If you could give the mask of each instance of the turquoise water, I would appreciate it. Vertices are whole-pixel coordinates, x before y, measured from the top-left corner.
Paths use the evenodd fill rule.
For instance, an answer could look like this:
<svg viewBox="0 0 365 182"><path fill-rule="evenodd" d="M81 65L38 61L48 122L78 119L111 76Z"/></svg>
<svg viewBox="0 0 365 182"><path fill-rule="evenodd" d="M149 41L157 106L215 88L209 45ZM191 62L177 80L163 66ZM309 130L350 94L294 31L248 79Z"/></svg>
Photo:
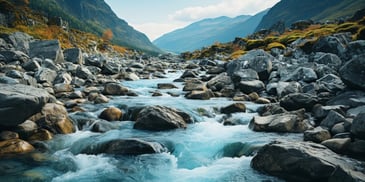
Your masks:
<svg viewBox="0 0 365 182"><path fill-rule="evenodd" d="M253 146L262 145L278 138L290 140L301 140L301 135L293 134L257 133L248 129L248 123L252 117L256 115L255 110L260 106L252 103L245 103L248 109L247 113L234 114L233 117L238 119L244 124L233 126L224 126L221 122L224 116L215 111L234 102L226 98L211 99L207 101L195 100L188 100L183 97L182 83L174 83L180 89L160 90L164 95L160 97L151 97L151 91L157 90L157 83L170 83L181 75L181 73L169 73L167 79L143 80L131 82L122 82L123 85L138 93L139 97L129 97L125 96L115 97L109 103L96 105L88 104L82 106L89 111L90 116L97 116L105 107L112 106L123 108L150 105L163 105L180 109L190 114L194 118L195 123L189 124L187 128L161 132L154 132L134 130L132 121L124 121L119 123L119 128L105 133L96 133L89 131L87 127L72 134L55 136L54 140L45 143L51 151L42 155L41 159L36 160L27 156L14 159L1 159L0 164L0 181L76 181L136 181L167 182L171 181L184 182L192 181L197 182L208 182L229 181L233 182L250 181L280 181L277 179L254 171L250 166L252 156L232 157L225 157L223 148L230 144L239 142L245 145L249 149ZM162 143L169 148L169 152L136 156L124 156L100 154L96 155L88 155L78 153L82 148L95 142L123 138L135 138ZM180 97L171 97L167 92L179 93Z"/></svg>

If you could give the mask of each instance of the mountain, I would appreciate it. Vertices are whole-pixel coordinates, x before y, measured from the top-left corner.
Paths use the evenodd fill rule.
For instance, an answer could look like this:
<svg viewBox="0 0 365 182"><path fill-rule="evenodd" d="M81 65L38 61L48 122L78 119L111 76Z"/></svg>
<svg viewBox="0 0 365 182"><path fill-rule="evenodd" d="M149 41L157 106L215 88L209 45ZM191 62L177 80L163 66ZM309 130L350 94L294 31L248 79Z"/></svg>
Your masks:
<svg viewBox="0 0 365 182"><path fill-rule="evenodd" d="M205 19L191 24L185 27L166 34L153 41L155 45L162 49L172 52L180 53L181 52L190 51L204 47L212 44L216 42L227 42L231 41L236 37L242 37L247 35L253 33L256 27L266 13L267 13L267 9L266 11L261 12L254 16L250 16L246 15L238 16L234 18L225 17L225 16L220 17L211 19Z"/></svg>
<svg viewBox="0 0 365 182"><path fill-rule="evenodd" d="M295 0L282 0L271 8L269 12L265 15L260 23L255 30L268 29L274 24L279 21L284 21L287 27L293 23L299 20L306 20L310 19L316 21L324 22L328 20L332 21L341 18L346 18L351 16L357 11L361 9L365 8L365 0L307 0L303 1Z"/></svg>
<svg viewBox="0 0 365 182"><path fill-rule="evenodd" d="M127 22L117 17L116 15L104 0L31 0L29 7L35 11L41 12L49 18L60 17L69 23L70 27L84 31L94 33L101 36L106 29L111 29L113 33L113 37L112 42L123 46L154 54L157 54L163 52L161 50L151 43L147 36L129 26Z"/></svg>

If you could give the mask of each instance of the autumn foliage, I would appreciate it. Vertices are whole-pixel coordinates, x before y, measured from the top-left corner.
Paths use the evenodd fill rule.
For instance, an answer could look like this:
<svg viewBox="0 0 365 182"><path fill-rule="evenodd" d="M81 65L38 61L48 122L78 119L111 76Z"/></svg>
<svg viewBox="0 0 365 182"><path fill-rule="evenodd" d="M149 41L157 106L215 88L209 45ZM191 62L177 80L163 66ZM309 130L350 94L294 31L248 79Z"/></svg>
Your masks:
<svg viewBox="0 0 365 182"><path fill-rule="evenodd" d="M105 42L109 42L113 37L113 33L111 29L106 29L103 34L102 37L102 38Z"/></svg>

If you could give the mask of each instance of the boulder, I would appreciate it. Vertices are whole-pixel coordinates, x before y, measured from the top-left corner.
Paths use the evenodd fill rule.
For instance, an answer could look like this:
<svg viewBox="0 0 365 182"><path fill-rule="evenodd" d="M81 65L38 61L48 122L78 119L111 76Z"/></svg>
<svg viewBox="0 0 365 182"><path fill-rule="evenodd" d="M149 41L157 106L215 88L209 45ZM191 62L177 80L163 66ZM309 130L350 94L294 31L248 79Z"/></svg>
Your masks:
<svg viewBox="0 0 365 182"><path fill-rule="evenodd" d="M19 82L17 79L11 78L7 76L0 76L0 83L3 84L18 84Z"/></svg>
<svg viewBox="0 0 365 182"><path fill-rule="evenodd" d="M233 83L231 79L232 78L228 76L227 73L222 73L218 75L209 80L206 85L207 85L207 87L213 91L219 91L225 88L229 87L233 88Z"/></svg>
<svg viewBox="0 0 365 182"><path fill-rule="evenodd" d="M328 181L331 182L352 182L361 182L365 181L365 177L364 172L359 171L355 171L351 169L341 168L343 167L337 167L333 173L330 177Z"/></svg>
<svg viewBox="0 0 365 182"><path fill-rule="evenodd" d="M330 53L316 52L313 56L312 58L313 62L320 64L326 65L331 68L335 70L337 70L341 67L342 63L342 60L335 54Z"/></svg>
<svg viewBox="0 0 365 182"><path fill-rule="evenodd" d="M321 143L323 141L327 140L331 138L331 135L329 131L328 130L321 127L317 127L315 128L310 130L306 130L304 133L304 141L311 141L317 143Z"/></svg>
<svg viewBox="0 0 365 182"><path fill-rule="evenodd" d="M107 83L104 87L103 94L108 95L125 95L128 93L129 89L123 86L118 83Z"/></svg>
<svg viewBox="0 0 365 182"><path fill-rule="evenodd" d="M316 82L318 85L319 86L318 90L321 91L330 92L335 94L336 93L345 89L346 87L346 86L341 79L341 78L335 75L331 74L328 74L322 77L318 80Z"/></svg>
<svg viewBox="0 0 365 182"><path fill-rule="evenodd" d="M102 73L106 75L109 75L118 74L121 69L121 65L120 65L115 62L109 61L105 61L102 68Z"/></svg>
<svg viewBox="0 0 365 182"><path fill-rule="evenodd" d="M264 116L256 116L251 120L248 127L254 131L279 132L289 132L298 133L303 132L311 127L307 123L307 122L304 117L304 109L302 109L294 112Z"/></svg>
<svg viewBox="0 0 365 182"><path fill-rule="evenodd" d="M294 93L287 95L280 100L280 105L289 111L297 110L305 107L306 111L311 111L314 105L318 102L316 98L309 94L303 93Z"/></svg>
<svg viewBox="0 0 365 182"><path fill-rule="evenodd" d="M198 77L198 73L195 71L190 70L186 70L182 75L180 78L184 78L182 79L187 78L197 78Z"/></svg>
<svg viewBox="0 0 365 182"><path fill-rule="evenodd" d="M228 114L230 114L238 112L244 112L246 111L246 107L244 103L236 103L232 104L228 106L221 108L221 113Z"/></svg>
<svg viewBox="0 0 365 182"><path fill-rule="evenodd" d="M38 61L36 61L33 57L33 59L23 64L22 67L27 71L31 71L35 72L36 71L41 67Z"/></svg>
<svg viewBox="0 0 365 182"><path fill-rule="evenodd" d="M330 129L335 125L342 122L346 122L346 119L340 114L333 110L329 111L328 115L321 121L320 126L327 127L329 129Z"/></svg>
<svg viewBox="0 0 365 182"><path fill-rule="evenodd" d="M207 89L207 88L204 82L201 81L197 79L190 79L186 81L184 87L183 86L183 91L203 91Z"/></svg>
<svg viewBox="0 0 365 182"><path fill-rule="evenodd" d="M10 140L0 141L0 157L7 156L5 155L19 154L28 153L34 150L34 147L27 142L20 139L12 139Z"/></svg>
<svg viewBox="0 0 365 182"><path fill-rule="evenodd" d="M28 55L27 55L24 53L20 51L0 51L0 55L2 55L5 63L9 63L19 61L21 63L26 63L29 59Z"/></svg>
<svg viewBox="0 0 365 182"><path fill-rule="evenodd" d="M339 71L340 76L344 83L350 87L363 90L365 91L365 65L365 55L361 55L356 57L355 57L349 61L345 63L345 64Z"/></svg>
<svg viewBox="0 0 365 182"><path fill-rule="evenodd" d="M332 138L334 139L329 139L322 142L321 144L325 146L331 150L337 153L344 153L347 149L347 148L350 144L351 143L351 139L349 138Z"/></svg>
<svg viewBox="0 0 365 182"><path fill-rule="evenodd" d="M338 94L330 99L327 103L327 105L341 105L352 108L352 107L356 107L360 106L365 105L365 92L364 92L357 90L350 90L352 91L347 91L340 94Z"/></svg>
<svg viewBox="0 0 365 182"><path fill-rule="evenodd" d="M157 86L158 89L173 89L178 88L178 87L171 83L158 83Z"/></svg>
<svg viewBox="0 0 365 182"><path fill-rule="evenodd" d="M265 90L265 85L262 81L258 80L254 80L250 81L240 81L236 88L243 92L243 93L248 94L252 93L253 92L260 92L264 90Z"/></svg>
<svg viewBox="0 0 365 182"><path fill-rule="evenodd" d="M300 83L296 82L282 82L280 81L276 83L271 83L266 86L266 91L271 94L273 95L277 95L280 98L292 93L297 93L302 92L302 89Z"/></svg>
<svg viewBox="0 0 365 182"><path fill-rule="evenodd" d="M338 37L331 35L330 36L322 37L313 45L313 51L316 52L332 53L337 55L341 57L342 56L345 54L346 50L346 46Z"/></svg>
<svg viewBox="0 0 365 182"><path fill-rule="evenodd" d="M10 70L6 72L5 75L11 78L20 79L24 77L23 73L20 72L16 70Z"/></svg>
<svg viewBox="0 0 365 182"><path fill-rule="evenodd" d="M38 40L40 41L35 41L30 43L29 46L30 50L29 52L30 54L30 58L38 57L39 58L45 59L47 58L52 60L56 63L60 63L64 62L64 58L60 43L58 40Z"/></svg>
<svg viewBox="0 0 365 182"><path fill-rule="evenodd" d="M68 92L72 92L74 90L72 86L72 85L65 83L58 83L60 84L55 84L53 87L54 92L57 93Z"/></svg>
<svg viewBox="0 0 365 182"><path fill-rule="evenodd" d="M259 80L259 78L258 74L255 70L251 69L242 69L238 71L233 73L231 76L233 82L235 83L239 83L241 81L246 81Z"/></svg>
<svg viewBox="0 0 365 182"><path fill-rule="evenodd" d="M350 172L345 174L341 174L337 179L347 179L354 177L352 172L359 173L354 170L355 166L353 161L338 155L325 147L325 146L318 144L306 142L278 141L274 141L260 149L256 156L252 159L251 164L252 167L257 170L275 176L282 178L288 181L299 181L303 182L316 181L329 181L336 173L334 172L340 168ZM360 173L361 179L365 179L365 175Z"/></svg>
<svg viewBox="0 0 365 182"><path fill-rule="evenodd" d="M0 131L0 141L15 139L19 139L19 134L15 132L11 131Z"/></svg>
<svg viewBox="0 0 365 182"><path fill-rule="evenodd" d="M100 119L103 119L109 121L117 121L122 119L122 116L123 114L121 110L115 107L111 107L104 109L99 116Z"/></svg>
<svg viewBox="0 0 365 182"><path fill-rule="evenodd" d="M197 90L194 90L186 94L185 97L188 99L193 99L204 100L208 100L213 97L214 97L214 93L209 89L201 91Z"/></svg>
<svg viewBox="0 0 365 182"><path fill-rule="evenodd" d="M53 139L53 134L49 131L45 129L40 129L38 130L26 139L29 141L45 141Z"/></svg>
<svg viewBox="0 0 365 182"><path fill-rule="evenodd" d="M102 120L98 120L96 121L92 124L91 131L94 132L98 132L103 133L107 132L111 130L119 129L120 127L120 122L110 122Z"/></svg>
<svg viewBox="0 0 365 182"><path fill-rule="evenodd" d="M57 72L48 68L40 68L35 74L35 79L36 79L38 83L42 83L46 82L52 84L53 84L54 81L57 76Z"/></svg>
<svg viewBox="0 0 365 182"><path fill-rule="evenodd" d="M316 80L317 80L317 76L314 70L310 68L302 67L298 67L298 68L291 72L286 75L284 74L280 74L281 76L281 81L287 82L290 81L297 81L312 82Z"/></svg>
<svg viewBox="0 0 365 182"><path fill-rule="evenodd" d="M78 66L76 70L75 76L76 76L83 79L87 80L88 79L94 79L94 76L87 67L82 66Z"/></svg>
<svg viewBox="0 0 365 182"><path fill-rule="evenodd" d="M30 120L26 120L26 121L22 123L17 126L16 126L14 131L18 133L19 134L21 138L26 138L33 134L37 131L38 127L36 123Z"/></svg>
<svg viewBox="0 0 365 182"><path fill-rule="evenodd" d="M149 142L138 139L131 138L129 139L115 139L103 142L98 142L87 147L81 151L81 153L88 154L101 154L101 153L117 155L136 155L149 154L166 152L168 151L166 147L165 148L162 144L155 142Z"/></svg>
<svg viewBox="0 0 365 182"><path fill-rule="evenodd" d="M146 130L157 131L169 130L179 128L186 128L186 123L192 122L190 116L185 113L182 117L181 111L163 106L148 106L141 110L138 115L136 122L133 127L136 129Z"/></svg>
<svg viewBox="0 0 365 182"><path fill-rule="evenodd" d="M0 84L0 125L5 126L16 126L22 123L28 119L31 116L40 111L45 104L56 99L47 92L47 91L29 86L23 85L16 85Z"/></svg>
<svg viewBox="0 0 365 182"><path fill-rule="evenodd" d="M350 42L347 48L348 48L347 51L347 55L349 59L350 57L350 60L353 56L362 55L360 54L365 54L365 40L358 40Z"/></svg>
<svg viewBox="0 0 365 182"><path fill-rule="evenodd" d="M363 113L358 114L354 119L352 123L351 129L351 133L355 135L355 137L362 139L365 139L365 112L361 112Z"/></svg>
<svg viewBox="0 0 365 182"><path fill-rule="evenodd" d="M65 61L72 62L70 63L78 64L82 65L84 61L83 58L82 52L80 48L70 48L65 50L64 49L64 53L63 51Z"/></svg>
<svg viewBox="0 0 365 182"><path fill-rule="evenodd" d="M47 68L55 71L59 71L60 69L60 67L54 63L51 59L45 59L41 61L41 65L43 68Z"/></svg>
<svg viewBox="0 0 365 182"><path fill-rule="evenodd" d="M23 32L13 32L15 33L7 34L1 34L0 37L13 46L16 51L21 51L27 54L29 53L29 44L33 39L33 37Z"/></svg>

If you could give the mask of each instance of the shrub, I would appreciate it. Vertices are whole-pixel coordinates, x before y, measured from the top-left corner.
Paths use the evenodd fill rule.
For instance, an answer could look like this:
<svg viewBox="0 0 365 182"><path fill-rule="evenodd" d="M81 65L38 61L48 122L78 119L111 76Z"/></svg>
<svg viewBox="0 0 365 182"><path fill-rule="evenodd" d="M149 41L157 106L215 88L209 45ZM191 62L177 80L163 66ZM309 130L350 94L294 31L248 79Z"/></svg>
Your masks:
<svg viewBox="0 0 365 182"><path fill-rule="evenodd" d="M278 42L272 42L274 43L269 43L271 44L267 45L267 50L271 50L273 48L285 49L286 47L286 46Z"/></svg>
<svg viewBox="0 0 365 182"><path fill-rule="evenodd" d="M246 49L249 50L255 49L258 48L265 46L265 41L261 39L253 40L251 39L247 41L247 44Z"/></svg>
<svg viewBox="0 0 365 182"><path fill-rule="evenodd" d="M229 56L230 61L231 60L233 60L238 58L246 53L246 51L242 50L238 50L234 52Z"/></svg>

